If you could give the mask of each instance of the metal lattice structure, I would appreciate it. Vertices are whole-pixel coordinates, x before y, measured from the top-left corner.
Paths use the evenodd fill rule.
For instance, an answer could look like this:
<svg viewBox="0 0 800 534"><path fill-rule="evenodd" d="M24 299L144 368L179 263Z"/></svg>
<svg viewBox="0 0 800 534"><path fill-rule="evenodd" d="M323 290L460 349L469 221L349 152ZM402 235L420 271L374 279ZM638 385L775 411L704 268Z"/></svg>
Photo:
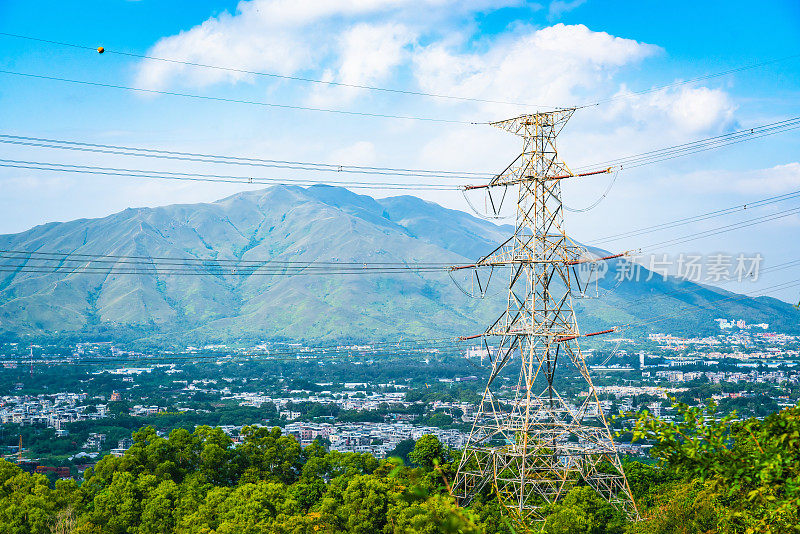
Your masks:
<svg viewBox="0 0 800 534"><path fill-rule="evenodd" d="M574 111L570 109L551 112L530 114L492 124L523 138L523 151L506 170L491 181L487 187L518 187L515 233L511 239L477 262L477 266L505 266L511 268L507 310L480 337L490 355L491 371L451 492L463 506L490 484L516 524L524 530L532 530L542 518L541 507L558 500L582 480L610 502L635 519L638 514L597 395L578 344L580 334L571 302L575 274L574 267L585 250L569 239L564 231L560 181L574 174L558 158L554 141ZM588 397L578 406L567 403L554 388L557 364L563 364L574 365L587 384ZM519 359L520 374L515 388L512 381L497 379L508 362ZM491 347L486 339L500 339Z"/></svg>

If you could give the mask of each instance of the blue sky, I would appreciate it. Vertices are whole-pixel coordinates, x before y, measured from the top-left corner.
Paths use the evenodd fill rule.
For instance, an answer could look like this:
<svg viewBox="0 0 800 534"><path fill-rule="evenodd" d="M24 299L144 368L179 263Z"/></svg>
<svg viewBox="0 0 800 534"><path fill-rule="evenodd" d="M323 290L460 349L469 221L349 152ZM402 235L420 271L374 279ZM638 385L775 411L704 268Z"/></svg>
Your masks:
<svg viewBox="0 0 800 534"><path fill-rule="evenodd" d="M83 1L79 3L4 0L0 5L0 31L123 51L288 75L489 99L566 106L623 95L612 103L578 111L559 139L562 157L571 165L579 166L800 115L800 57L639 96L628 93L800 53L800 5L796 2L622 2L587 0L532 3L471 0L344 0L340 2L261 0L246 2ZM489 127L352 117L151 95L0 74L0 133L279 159L460 170L499 171L517 154L519 140ZM699 155L622 172L607 198L590 212L568 214L568 230L583 241L800 189L799 130ZM315 107L484 121L503 119L530 108L376 93L159 64L116 54L106 54L0 36L0 69L116 84ZM237 185L179 183L0 169L0 233L17 232L49 221L102 216L129 207L213 200L242 189ZM662 250L668 253L761 253L766 267L795 259L800 251L800 217L794 216ZM211 170L186 164L0 145L0 158L167 170ZM644 237L613 242L614 250L634 248L797 206L797 200ZM575 207L589 205L607 188L607 176L564 184L565 203ZM782 269L753 283L725 285L732 290L753 291L796 279L798 269ZM460 193L424 192L418 195L468 212ZM800 297L800 285L772 294L795 303ZM386 197L393 192L377 190L368 193ZM293 177L285 171L270 176Z"/></svg>

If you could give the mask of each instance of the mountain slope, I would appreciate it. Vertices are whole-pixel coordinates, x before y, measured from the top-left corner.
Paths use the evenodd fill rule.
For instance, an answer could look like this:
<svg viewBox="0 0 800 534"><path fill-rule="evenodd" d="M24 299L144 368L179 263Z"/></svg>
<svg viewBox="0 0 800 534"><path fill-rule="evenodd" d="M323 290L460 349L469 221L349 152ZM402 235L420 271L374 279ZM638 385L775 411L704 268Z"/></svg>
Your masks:
<svg viewBox="0 0 800 534"><path fill-rule="evenodd" d="M496 274L486 300L468 298L444 272L321 276L308 275L188 276L157 275L145 269L135 274L120 274L110 267L131 268L123 258L108 258L105 272L15 272L7 267L0 274L0 335L108 334L118 337L199 342L268 339L341 339L364 340L403 337L438 337L480 332L505 308L504 273ZM419 262L472 263L505 239L513 230L409 196L376 200L341 188L322 186L307 188L277 186L264 190L241 193L212 203L131 209L103 218L41 225L22 233L0 236L0 249L171 258L193 258L237 261L254 260L357 262ZM659 320L650 326L657 331L712 331L714 317L732 316L796 329L799 316L791 306L771 298L733 299L725 292L673 279L663 281L656 277L649 281L617 283L607 278L599 288L603 298L575 301L584 331L620 324ZM673 314L687 304L711 305L713 310L693 309L663 321L663 314ZM5 265L31 264L23 259L3 259Z"/></svg>

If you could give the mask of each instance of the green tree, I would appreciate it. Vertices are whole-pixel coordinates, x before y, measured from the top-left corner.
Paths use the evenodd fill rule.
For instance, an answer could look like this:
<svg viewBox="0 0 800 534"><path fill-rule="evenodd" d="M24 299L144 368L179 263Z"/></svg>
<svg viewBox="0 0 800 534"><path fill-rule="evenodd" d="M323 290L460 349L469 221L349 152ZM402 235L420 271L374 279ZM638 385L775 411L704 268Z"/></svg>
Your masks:
<svg viewBox="0 0 800 534"><path fill-rule="evenodd" d="M51 518L59 507L59 503L52 498L48 480L42 475L30 475L23 472L19 467L4 460L0 459L0 527L0 531L17 534L30 533L45 533L50 531Z"/></svg>
<svg viewBox="0 0 800 534"><path fill-rule="evenodd" d="M121 534L129 532L138 528L142 512L141 505L144 496L140 493L135 474L129 472L121 471L113 474L110 484L96 495L93 500L93 509L91 513L91 521L96 524L104 525L104 531L115 534ZM154 475L145 475L151 477Z"/></svg>
<svg viewBox="0 0 800 534"><path fill-rule="evenodd" d="M704 409L676 402L673 406L679 416L673 421L663 421L645 412L638 417L634 429L634 438L655 441L652 452L662 466L689 482L694 478L706 485L709 503L723 503L708 506L719 511L718 526L721 532L755 532L774 533L795 531L800 523L800 470L796 468L800 463L800 406L787 408L760 421L754 418L735 423L735 413L722 418L715 417L716 407L711 401Z"/></svg>
<svg viewBox="0 0 800 534"><path fill-rule="evenodd" d="M543 527L543 533L550 534L621 534L624 530L625 519L622 513L613 507L592 488L585 486L572 488L561 501L545 508L544 512L548 514Z"/></svg>
<svg viewBox="0 0 800 534"><path fill-rule="evenodd" d="M239 449L251 478L268 479L280 481L286 484L290 484L298 479L302 469L302 448L293 436L283 436L280 428L276 427L270 430L266 428L244 427L241 434L244 438L244 443Z"/></svg>
<svg viewBox="0 0 800 534"><path fill-rule="evenodd" d="M179 488L172 480L162 480L154 489L152 486L144 493L145 497L142 507L141 525L139 531L142 534L158 534L172 531L176 524L175 504L178 498Z"/></svg>
<svg viewBox="0 0 800 534"><path fill-rule="evenodd" d="M485 531L480 527L476 516L472 511L459 507L449 495L435 494L423 500L411 502L393 506L388 512L388 519L391 525L391 532L405 532L417 534L481 534Z"/></svg>
<svg viewBox="0 0 800 534"><path fill-rule="evenodd" d="M340 513L344 514L343 523L347 527L347 532L355 534L367 534L381 531L387 520L388 496L390 485L385 481L369 475L359 475L350 480L343 494L343 504Z"/></svg>
<svg viewBox="0 0 800 534"><path fill-rule="evenodd" d="M408 454L408 458L416 464L425 469L430 470L444 462L445 451L443 446L436 436L428 434L419 438L416 443L412 452Z"/></svg>
<svg viewBox="0 0 800 534"><path fill-rule="evenodd" d="M393 450L388 453L387 457L397 457L403 460L404 464L409 462L409 455L414 449L415 445L415 441L412 439L406 439L408 440L403 440L398 443Z"/></svg>

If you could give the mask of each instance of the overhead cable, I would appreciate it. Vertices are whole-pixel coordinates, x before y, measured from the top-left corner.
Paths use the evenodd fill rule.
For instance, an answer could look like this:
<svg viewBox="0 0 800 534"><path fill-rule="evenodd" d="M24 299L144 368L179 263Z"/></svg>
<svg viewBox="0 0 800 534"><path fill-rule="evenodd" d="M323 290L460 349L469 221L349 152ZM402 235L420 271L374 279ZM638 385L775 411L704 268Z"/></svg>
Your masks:
<svg viewBox="0 0 800 534"><path fill-rule="evenodd" d="M599 162L575 168L575 170L582 170L592 168L599 168L604 169L610 167L625 169L634 168L704 151L784 132L800 128L800 116L781 120L702 139L652 150L637 154Z"/></svg>
<svg viewBox="0 0 800 534"><path fill-rule="evenodd" d="M388 274L406 271L421 272L447 272L468 267L442 262L355 262L279 260L249 260L201 258L161 257L112 255L65 252L31 251L8 249L0 249L0 258L25 262L0 264L0 272L29 273L51 273L55 272L112 274L137 274L243 276L279 276L343 274ZM763 216L707 230L692 233L652 244L639 250L683 243L749 227L800 213L800 207L796 207Z"/></svg>
<svg viewBox="0 0 800 534"><path fill-rule="evenodd" d="M659 91L675 87L691 84L732 74L739 72L760 68L768 65L800 58L800 53L750 64L718 72L705 74L697 77L677 81L652 87L644 90L631 91L606 98L581 104L575 107L579 109L598 106L603 104Z"/></svg>
<svg viewBox="0 0 800 534"><path fill-rule="evenodd" d="M800 116L728 133L653 150L634 155L614 159L574 168L570 174L542 177L547 180L562 180L600 174L645 166L677 158L691 155L777 134L782 133L800 128ZM467 191L497 187L506 187L520 182L523 178L519 176L514 176L510 178L477 185L473 184L461 186L461 191ZM609 188L600 199L601 200L608 194ZM613 180L611 186L615 185Z"/></svg>
<svg viewBox="0 0 800 534"><path fill-rule="evenodd" d="M727 292L732 292L717 285L711 287L707 286L688 280L695 286L660 293L656 295L649 295L625 301L627 305L634 305L641 304L652 305L653 299L662 299L680 296L695 295L701 292L710 292L719 295L714 289L720 289ZM800 264L800 260L793 260L795 261L785 262L759 270L759 275L769 274L777 271L795 267ZM723 285L732 283L738 280L732 278L728 280L722 280L716 283ZM674 277L675 281L686 281L686 278Z"/></svg>
<svg viewBox="0 0 800 534"><path fill-rule="evenodd" d="M359 189L418 190L445 190L456 191L459 187L427 183L349 181L321 180L298 178L277 178L178 172L170 171L146 170L41 162L20 160L0 159L0 167L54 172L137 178L203 182L232 183L247 185L255 184L268 185L276 185L287 184L303 186L320 185L331 185Z"/></svg>
<svg viewBox="0 0 800 534"><path fill-rule="evenodd" d="M582 109L676 87L695 83L759 68L781 62L797 59L800 54L791 55L739 66L734 68L656 86L647 89L628 92L574 106L556 106L452 95L421 91L342 82L253 70L168 58L113 49L103 46L103 54L112 54L159 62L227 72L331 86L361 89L379 92L453 100L458 101L488 103L530 108L541 108L564 109L571 107ZM100 49L96 46L83 45L7 32L0 32L2 36L15 38L90 51L96 54Z"/></svg>
<svg viewBox="0 0 800 534"><path fill-rule="evenodd" d="M671 246L725 233L736 230L795 215L800 213L800 207L794 207L771 214L726 225L711 229L669 239L647 245L640 248L650 250L657 247Z"/></svg>
<svg viewBox="0 0 800 534"><path fill-rule="evenodd" d="M0 254L7 255L53 258L62 261L70 260L75 261L89 259L109 259L178 262L184 264L199 263L204 265L215 264L227 265L232 263L258 266L267 264L274 265L305 265L309 264L329 266L360 266L364 265L379 266L413 265L426 266L449 266L453 263L443 262L416 262L412 263L405 261L384 262L364 261L314 261L267 259L251 260L228 258L212 258L132 255L45 251L39 250L30 251L11 249L0 249Z"/></svg>
<svg viewBox="0 0 800 534"><path fill-rule="evenodd" d="M800 197L800 190L796 190L787 193L736 205L700 214L668 221L654 225L639 228L625 232L610 235L596 239L592 239L586 240L594 246L623 239L665 230L735 213L766 206Z"/></svg>
<svg viewBox="0 0 800 534"><path fill-rule="evenodd" d="M511 105L521 107L549 108L554 106L545 106L528 103L514 102L458 96L427 92L349 83L326 80L244 69L166 58L111 49L103 46L103 54L113 54L161 62L230 72L279 79L312 83L330 86L360 89L390 93L464 101L496 104ZM87 50L97 53L98 47L63 42L4 32L0 32L0 35L64 46Z"/></svg>
<svg viewBox="0 0 800 534"><path fill-rule="evenodd" d="M71 150L102 151L109 150L116 154L175 159L188 159L201 162L264 166L306 170L319 170L368 174L385 174L426 179L472 179L480 176L487 177L490 173L460 173L466 176L458 176L458 171L442 171L380 167L336 166L324 163L309 163L251 158L227 157L204 154L108 145L0 134L0 142L19 144L40 141L64 146L50 146L46 148L66 148ZM113 168L4 159L0 161L0 167L7 167L56 172L68 172L157 179L255 184L293 183L299 185L331 184L355 188L411 189L420 190L457 190L454 186L428 183L335 181L297 178L272 178ZM692 154L787 131L800 127L800 116L731 133L646 152L592 165L603 166L603 170L575 174L564 178L606 172L610 169L632 168ZM616 181L612 179L606 191L594 205L606 196ZM461 190L488 187L484 185L460 186Z"/></svg>
<svg viewBox="0 0 800 534"><path fill-rule="evenodd" d="M474 176L483 178L492 177L493 173L483 172L417 169L308 162L219 155L199 153L92 143L77 141L4 134L0 134L0 143L87 152L196 162L277 168L345 173L372 174L439 178L470 179Z"/></svg>
<svg viewBox="0 0 800 534"><path fill-rule="evenodd" d="M199 100L215 101L258 106L271 108L329 113L334 114L380 118L411 120L438 123L446 123L471 125L486 124L486 122L430 117L403 115L324 108L260 101L179 92L144 88L86 80L80 80L68 78L0 69L0 74L68 83L73 84L106 88L119 89L136 92L188 98Z"/></svg>

